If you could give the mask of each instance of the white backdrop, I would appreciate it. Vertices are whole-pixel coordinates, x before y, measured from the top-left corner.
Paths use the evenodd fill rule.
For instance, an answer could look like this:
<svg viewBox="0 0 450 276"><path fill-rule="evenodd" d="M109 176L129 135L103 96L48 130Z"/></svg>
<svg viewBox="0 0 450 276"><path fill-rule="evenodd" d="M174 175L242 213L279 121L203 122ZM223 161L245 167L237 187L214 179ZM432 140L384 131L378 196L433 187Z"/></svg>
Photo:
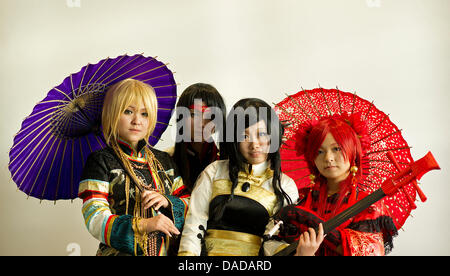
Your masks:
<svg viewBox="0 0 450 276"><path fill-rule="evenodd" d="M34 199L17 190L8 170L8 151L23 119L30 114L35 104L44 98L47 92L70 74L78 71L88 63L95 63L104 58L128 54L143 53L148 56L158 56L175 74L179 94L192 83L205 82L214 85L223 95L228 107L242 97L259 97L270 103L281 101L287 94L319 86L353 92L370 101L374 100L377 107L390 115L391 120L401 128L416 160L431 150L443 169L426 174L420 183L429 200L425 203L417 202L418 208L400 231L391 255L450 255L449 216L450 207L448 178L449 156L449 92L450 42L448 32L450 20L450 2L445 0L190 0L0 0L0 6L0 115L0 163L0 255L94 255L99 244L86 230L81 213L81 200L50 202ZM167 130L156 147L164 150L173 144L173 129Z"/></svg>

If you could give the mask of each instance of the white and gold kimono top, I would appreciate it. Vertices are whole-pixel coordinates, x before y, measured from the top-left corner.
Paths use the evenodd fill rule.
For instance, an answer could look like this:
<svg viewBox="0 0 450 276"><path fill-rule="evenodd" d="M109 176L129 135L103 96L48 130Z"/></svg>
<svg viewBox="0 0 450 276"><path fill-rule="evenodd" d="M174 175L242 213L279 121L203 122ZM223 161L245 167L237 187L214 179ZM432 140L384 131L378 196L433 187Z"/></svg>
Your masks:
<svg viewBox="0 0 450 276"><path fill-rule="evenodd" d="M229 178L229 160L221 160L212 163L199 175L192 193L179 248L178 256L198 256L202 254L213 256L255 256L259 254L263 236L270 219L278 209L277 198L272 187L273 172L270 167L268 162L252 166L252 172L239 172L237 188L235 188L233 200L229 200L232 184ZM295 182L287 175L281 174L281 187L294 203L298 200L298 192ZM212 217L213 211L222 207L223 209L220 217ZM286 200L283 205L287 204Z"/></svg>

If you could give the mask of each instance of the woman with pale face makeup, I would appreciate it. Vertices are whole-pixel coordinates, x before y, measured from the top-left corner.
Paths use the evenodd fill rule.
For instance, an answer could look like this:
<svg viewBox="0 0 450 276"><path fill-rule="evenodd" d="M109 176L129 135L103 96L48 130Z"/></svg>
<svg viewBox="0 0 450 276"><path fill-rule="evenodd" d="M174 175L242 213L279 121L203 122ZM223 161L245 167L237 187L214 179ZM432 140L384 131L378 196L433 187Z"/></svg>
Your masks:
<svg viewBox="0 0 450 276"><path fill-rule="evenodd" d="M368 139L367 129L357 115L342 114L323 118L318 121L305 123L297 132L296 140L297 154L304 157L310 172L311 187L300 190L300 200L298 205L304 209L310 210L326 221L351 206L359 200L367 196L370 191L366 191L357 185L365 168L362 159ZM337 228L339 238L330 240L323 236L323 228L319 228L318 234L312 228L300 235L296 255L323 255L327 256L342 255L383 255L392 249L392 238L398 233L386 207L379 201L367 209L346 222ZM281 236L291 235L284 232Z"/></svg>
<svg viewBox="0 0 450 276"><path fill-rule="evenodd" d="M294 181L286 175L281 173L279 148L284 130L277 116L269 105L260 99L243 99L235 104L227 119L226 130L227 136L226 146L229 159L214 162L205 169L200 175L191 196L189 208L180 244L179 255L184 256L194 255L225 256L255 256L263 254L263 237L271 216L281 207L296 201L298 197L298 192Z"/></svg>
<svg viewBox="0 0 450 276"><path fill-rule="evenodd" d="M180 176L176 175L175 165L169 155L150 146L148 140L156 125L157 111L157 102L155 93L152 87L138 80L128 79L116 84L109 88L105 97L102 114L102 122L103 132L107 147L93 153L89 156L85 166L79 187L79 196L83 201L83 213L88 231L101 242L96 255L167 255L169 251L169 240L180 234L180 230L184 222L184 213L186 209L186 201L171 194L183 184Z"/></svg>

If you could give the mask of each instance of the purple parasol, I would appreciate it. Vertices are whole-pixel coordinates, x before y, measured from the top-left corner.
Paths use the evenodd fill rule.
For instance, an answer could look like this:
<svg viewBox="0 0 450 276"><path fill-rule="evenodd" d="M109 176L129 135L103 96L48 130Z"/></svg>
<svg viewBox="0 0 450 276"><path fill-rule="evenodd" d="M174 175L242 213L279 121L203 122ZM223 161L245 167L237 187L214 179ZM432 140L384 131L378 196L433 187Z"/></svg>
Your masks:
<svg viewBox="0 0 450 276"><path fill-rule="evenodd" d="M31 114L23 121L21 129L14 137L14 142L9 154L10 158L9 168L13 180L21 191L35 198L48 200L71 199L77 198L79 181L86 159L90 153L104 147L103 136L101 129L101 116L103 101L105 93L110 86L122 80L130 78L142 81L152 86L155 90L158 102L157 124L149 140L153 147L167 127L177 100L176 85L172 73L165 64L151 57L123 55L113 59L109 58L102 60L96 64L88 64L77 73L70 75L58 86L49 91L46 97L35 106Z"/></svg>

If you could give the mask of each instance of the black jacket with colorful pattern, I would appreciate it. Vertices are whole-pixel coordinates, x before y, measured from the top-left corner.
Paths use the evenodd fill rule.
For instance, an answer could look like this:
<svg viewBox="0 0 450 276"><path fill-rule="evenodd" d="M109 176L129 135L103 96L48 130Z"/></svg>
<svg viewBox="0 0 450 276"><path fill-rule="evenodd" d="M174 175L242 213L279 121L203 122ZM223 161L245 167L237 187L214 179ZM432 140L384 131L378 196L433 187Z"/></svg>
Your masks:
<svg viewBox="0 0 450 276"><path fill-rule="evenodd" d="M97 255L143 255L143 250L139 243L140 235L133 224L136 205L136 198L137 188L123 168L112 148L108 147L93 153L88 157L79 186L79 196L83 201L82 211L87 229L93 236L101 242ZM167 153L151 148L153 154L163 167L165 171L150 170L145 157L145 143L139 143L138 147L139 151L135 152L126 142L119 140L119 146L133 164L134 171L143 184L155 189L165 196L169 202L169 208L160 208L161 213L170 218L178 229L182 229L187 208L187 200L179 198L173 195L174 191L182 187L183 183L177 172L176 165ZM170 241L163 232L157 232L156 246L157 244L157 255L167 255L169 251ZM152 176L157 172L162 180L168 179L162 175L167 174L171 180L161 184Z"/></svg>

